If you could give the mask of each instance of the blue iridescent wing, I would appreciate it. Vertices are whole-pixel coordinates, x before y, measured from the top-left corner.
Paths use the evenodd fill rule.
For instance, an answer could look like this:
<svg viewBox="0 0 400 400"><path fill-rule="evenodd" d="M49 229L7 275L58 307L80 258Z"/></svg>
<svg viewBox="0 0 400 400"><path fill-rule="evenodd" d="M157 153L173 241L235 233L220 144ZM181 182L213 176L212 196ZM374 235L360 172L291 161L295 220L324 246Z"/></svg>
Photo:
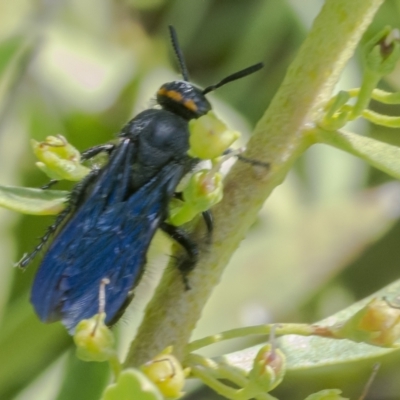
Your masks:
<svg viewBox="0 0 400 400"><path fill-rule="evenodd" d="M145 263L146 253L154 233L165 217L167 205L183 173L183 167L174 163L167 164L148 182L132 194L127 194L129 178L131 173L131 155L133 151L133 144L127 139L119 147L97 179L90 194L71 217L55 238L43 259L33 285L31 299L37 313L42 321L50 321L61 320L71 333L79 321L91 317L98 312L98 298L101 279L107 278L111 281L106 287L106 322L112 321L140 277Z"/></svg>

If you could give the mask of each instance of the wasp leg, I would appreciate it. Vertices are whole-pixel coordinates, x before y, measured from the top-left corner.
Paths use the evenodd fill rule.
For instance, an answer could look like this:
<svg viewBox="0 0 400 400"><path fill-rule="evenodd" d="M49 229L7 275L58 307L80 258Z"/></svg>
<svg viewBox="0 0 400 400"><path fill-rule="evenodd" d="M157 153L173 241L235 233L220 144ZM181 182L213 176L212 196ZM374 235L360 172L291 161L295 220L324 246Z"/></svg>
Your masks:
<svg viewBox="0 0 400 400"><path fill-rule="evenodd" d="M202 212L202 216L204 221L206 225L207 231L207 244L210 244L211 242L214 225L213 216L211 211L209 210Z"/></svg>
<svg viewBox="0 0 400 400"><path fill-rule="evenodd" d="M184 248L188 256L178 262L178 267L182 275L184 285L186 290L189 290L190 288L187 275L195 266L197 262L198 258L199 252L197 245L192 241L187 233L183 230L173 225L163 222L159 228L169 235L172 239L178 243Z"/></svg>
<svg viewBox="0 0 400 400"><path fill-rule="evenodd" d="M107 144L103 145L95 146L81 153L81 160L84 161L88 160L103 152L107 152L109 155L115 147L115 145L111 144ZM59 182L59 180L53 179L52 179L45 185L39 189L46 190L48 189Z"/></svg>
<svg viewBox="0 0 400 400"><path fill-rule="evenodd" d="M213 218L212 214L210 210L208 210L201 213L207 229L207 242L211 242L211 238L214 226L213 223ZM175 191L174 196L176 199L183 200L183 197L182 192L176 192Z"/></svg>
<svg viewBox="0 0 400 400"><path fill-rule="evenodd" d="M265 168L268 169L270 168L270 163L257 160L253 159L243 156L239 153L243 151L244 150L236 150L229 148L223 152L223 155L227 156L229 155L237 157L238 160L245 163L255 166L260 166Z"/></svg>
<svg viewBox="0 0 400 400"><path fill-rule="evenodd" d="M58 183L59 181L55 179L50 180L47 184L46 184L39 189L45 190L50 188L54 185Z"/></svg>
<svg viewBox="0 0 400 400"><path fill-rule="evenodd" d="M103 152L105 152L109 154L114 150L115 146L114 144L107 144L103 145L100 145L92 147L81 153L81 157L82 161L85 161L90 159Z"/></svg>
<svg viewBox="0 0 400 400"><path fill-rule="evenodd" d="M48 227L45 233L40 240L39 244L35 247L33 251L23 256L22 259L15 265L21 268L25 268L43 248L47 242L56 231L73 209L78 203L83 193L84 189L87 185L94 177L98 175L99 170L93 170L79 183L75 187L70 194L67 207L57 215L53 224Z"/></svg>
<svg viewBox="0 0 400 400"><path fill-rule="evenodd" d="M268 169L270 168L270 164L266 162L261 161L248 158L241 155L237 155L238 160L245 163L255 166L260 166L265 168Z"/></svg>
<svg viewBox="0 0 400 400"><path fill-rule="evenodd" d="M58 214L53 224L48 227L45 233L40 240L39 244L36 246L32 252L23 256L23 257L16 265L21 268L25 268L34 258L37 254L43 247L52 235L56 230L57 228L64 220L70 212L72 208L71 206L67 206L62 212Z"/></svg>
<svg viewBox="0 0 400 400"><path fill-rule="evenodd" d="M175 192L174 194L174 198L178 199L183 201L183 196L182 192Z"/></svg>

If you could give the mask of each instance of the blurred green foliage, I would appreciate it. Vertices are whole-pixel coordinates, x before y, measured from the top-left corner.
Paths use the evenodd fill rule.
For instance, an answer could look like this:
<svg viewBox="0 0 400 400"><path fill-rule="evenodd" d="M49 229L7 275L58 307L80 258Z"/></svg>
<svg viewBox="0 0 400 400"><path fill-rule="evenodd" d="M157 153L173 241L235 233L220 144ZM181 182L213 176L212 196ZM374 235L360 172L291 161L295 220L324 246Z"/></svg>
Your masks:
<svg viewBox="0 0 400 400"><path fill-rule="evenodd" d="M174 59L167 36L167 24L173 24L178 31L192 79L200 85L212 84L229 73L259 61L267 64L263 71L218 91L210 96L217 112L234 128L248 134L271 100L320 6L321 1L227 0L89 0L45 1L15 0L0 2L0 184L40 187L47 180L34 165L34 157L29 147L29 139L43 140L47 135L62 134L80 150L111 140L127 120L150 105L156 89L164 82L175 77ZM224 278L205 310L194 336L198 337L239 326L275 321L314 321L331 314L398 278L400 185L381 172L370 169L360 160L326 146L315 146L302 157L284 184L276 190L265 206L253 228L232 260ZM24 217L0 208L0 400L97 399L109 375L104 365L83 362L64 355L72 341L59 324L46 326L39 322L30 305L28 295L36 264L23 273L11 266L25 252L30 250L51 220L47 217ZM314 391L339 386L348 397L356 398L368 377L372 362L291 372L274 394L281 399L302 399ZM159 271L160 253L168 253L168 243L157 241L149 272L126 321L119 323L121 354L125 351ZM371 391L370 398L398 398L400 383L395 377L400 364L395 356L387 357ZM366 40L384 25L398 23L400 16L400 0L387 0L366 35ZM398 131L358 123L355 129L359 132L389 143L400 145ZM358 86L360 81L360 65L357 56L346 70L340 85L346 88ZM400 90L400 66L380 85L389 90ZM378 104L375 110L388 115L399 115L399 107ZM211 399L213 394L188 391L187 397L193 399ZM219 352L237 349L234 344L220 346Z"/></svg>

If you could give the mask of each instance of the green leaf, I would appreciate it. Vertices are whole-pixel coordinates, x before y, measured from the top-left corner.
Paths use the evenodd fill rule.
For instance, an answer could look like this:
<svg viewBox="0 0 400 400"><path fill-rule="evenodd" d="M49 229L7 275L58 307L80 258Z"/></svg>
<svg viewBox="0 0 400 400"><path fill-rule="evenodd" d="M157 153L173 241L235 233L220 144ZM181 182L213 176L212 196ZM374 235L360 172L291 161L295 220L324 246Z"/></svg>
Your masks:
<svg viewBox="0 0 400 400"><path fill-rule="evenodd" d="M108 363L89 362L85 362L78 359L75 354L75 348L70 352L63 383L56 399L57 400L69 400L73 399L77 400L81 399L90 400L98 400L108 382L110 374L109 370L110 370Z"/></svg>
<svg viewBox="0 0 400 400"><path fill-rule="evenodd" d="M29 64L29 58L32 54L33 48L32 44L33 40L32 38L28 38L18 35L10 38L0 43L0 115L5 112L5 111L9 105L8 101L10 96L15 93L14 88L20 83L22 74Z"/></svg>
<svg viewBox="0 0 400 400"><path fill-rule="evenodd" d="M363 343L356 343L346 339L340 340L313 336L307 337L296 335L289 335L281 337L277 340L279 348L283 351L287 358L287 371L300 370L357 361L376 358L400 349L398 348L386 348L374 346ZM317 323L321 325L329 326L343 322L353 315L369 302L372 298L384 298L393 299L400 295L400 280L398 280L379 291L324 320ZM238 352L232 353L224 357L224 360L230 364L241 368L247 371L251 371L253 360L264 343Z"/></svg>
<svg viewBox="0 0 400 400"><path fill-rule="evenodd" d="M13 59L24 42L23 37L19 36L14 36L7 39L0 43L0 77L4 72L9 64Z"/></svg>
<svg viewBox="0 0 400 400"><path fill-rule="evenodd" d="M341 390L335 389L326 389L308 396L305 400L348 400L347 398L343 398L343 397L339 395L342 393Z"/></svg>
<svg viewBox="0 0 400 400"><path fill-rule="evenodd" d="M243 308L243 305L264 304L267 292L268 296L268 313L278 316L295 314L298 306L309 300L311 294L318 290L369 246L381 238L393 225L398 219L400 199L400 183L393 182L357 193L349 181L339 182L345 171L335 176L330 171L340 171L339 160L334 160L329 151L340 152L326 147L324 165L320 155L309 162L317 163L319 176L313 184L319 192L317 199L305 201L306 196L300 182L293 175L274 191L267 204L259 214L260 218L257 225L250 231L230 263L230 269L220 284L219 288L210 299L197 326L196 337L201 337L213 327L213 333L237 325L238 310L254 310L253 306ZM324 180L335 180L336 193L327 187L321 188ZM355 172L350 164L343 161L354 177ZM235 292L228 304L223 300ZM236 350L231 346L229 351L225 349L225 353ZM268 268L264 265L268 259ZM296 279L287 279L293 275Z"/></svg>
<svg viewBox="0 0 400 400"><path fill-rule="evenodd" d="M71 339L61 324L51 324L47 325L40 322L36 315L32 312L32 308L29 304L28 300L28 296L22 296L20 299L16 300L8 308L4 321L7 321L1 326L0 335L0 365L5 366L0 369L0 399L11 399L54 362L71 344Z"/></svg>
<svg viewBox="0 0 400 400"><path fill-rule="evenodd" d="M144 374L137 370L133 369L127 369L121 373L116 383L108 386L105 391L101 400L163 400L163 397L154 385Z"/></svg>
<svg viewBox="0 0 400 400"><path fill-rule="evenodd" d="M328 131L319 129L314 132L317 142L327 144L340 149L361 158L373 166L400 180L400 148L380 141L350 132L340 131Z"/></svg>
<svg viewBox="0 0 400 400"><path fill-rule="evenodd" d="M0 206L8 209L26 214L37 215L53 215L57 214L65 208L65 204L69 192L56 190L45 190L34 188L28 188L8 186L0 186Z"/></svg>

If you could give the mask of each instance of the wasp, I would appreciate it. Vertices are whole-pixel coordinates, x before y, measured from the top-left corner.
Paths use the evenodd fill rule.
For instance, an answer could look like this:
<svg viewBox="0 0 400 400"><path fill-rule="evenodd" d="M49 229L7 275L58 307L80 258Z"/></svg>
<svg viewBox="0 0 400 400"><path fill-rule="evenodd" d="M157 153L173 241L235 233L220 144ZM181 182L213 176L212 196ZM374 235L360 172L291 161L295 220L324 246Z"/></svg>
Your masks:
<svg viewBox="0 0 400 400"><path fill-rule="evenodd" d="M40 319L44 322L61 321L72 334L79 321L92 317L98 312L98 288L103 280L107 279L109 283L106 287L105 321L109 326L118 319L132 298L132 291L139 282L145 267L147 250L157 229L161 229L186 250L186 261L179 266L182 271L189 271L195 266L198 255L198 247L183 229L167 222L170 200L177 196L177 186L184 176L192 171L201 160L189 155L189 121L201 117L210 111L212 107L206 97L208 93L230 82L246 76L260 69L262 64L256 64L226 77L216 84L202 89L190 83L187 70L174 28L169 26L171 41L184 79L162 84L156 95L157 108L148 109L138 114L124 126L118 135L117 142L96 146L82 153L82 160L88 160L104 152L108 157L104 166L92 169L88 175L72 189L67 206L57 217L33 252L22 259L18 265L25 267L53 235L53 240L44 255L34 280L31 295L31 301ZM212 217L208 210L202 213L208 229L212 231Z"/></svg>

